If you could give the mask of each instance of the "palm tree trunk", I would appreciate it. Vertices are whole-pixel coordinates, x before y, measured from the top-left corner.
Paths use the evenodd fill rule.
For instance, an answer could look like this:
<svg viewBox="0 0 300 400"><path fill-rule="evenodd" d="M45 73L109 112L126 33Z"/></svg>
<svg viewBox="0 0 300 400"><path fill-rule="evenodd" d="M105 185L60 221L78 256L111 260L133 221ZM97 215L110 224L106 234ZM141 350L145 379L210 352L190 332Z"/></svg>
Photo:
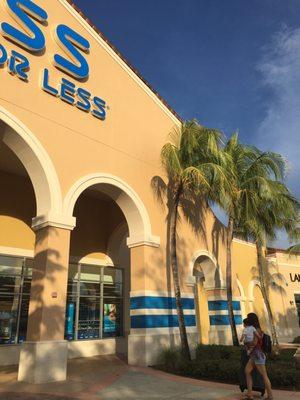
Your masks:
<svg viewBox="0 0 300 400"><path fill-rule="evenodd" d="M268 290L267 290L263 264L264 262L263 249L261 244L257 241L256 243L257 255L258 268L259 272L259 277L262 295L266 306L269 321L270 321L271 328L271 332L272 340L274 345L278 345L278 339L276 330L275 326L274 317L271 308L268 294Z"/></svg>
<svg viewBox="0 0 300 400"><path fill-rule="evenodd" d="M233 236L234 221L232 217L229 217L227 233L227 249L226 272L226 280L227 300L228 304L229 320L231 328L233 345L235 346L239 346L239 342L237 332L234 316L233 308L232 293L232 262L231 251Z"/></svg>
<svg viewBox="0 0 300 400"><path fill-rule="evenodd" d="M181 184L177 189L173 203L170 206L170 222L169 226L170 232L169 231L170 243L169 242L170 250L170 262L173 278L175 297L176 301L176 305L178 320L181 342L182 354L187 360L191 359L184 318L181 296L178 267L177 258L176 241L177 237L177 228L178 212L179 202L182 190Z"/></svg>

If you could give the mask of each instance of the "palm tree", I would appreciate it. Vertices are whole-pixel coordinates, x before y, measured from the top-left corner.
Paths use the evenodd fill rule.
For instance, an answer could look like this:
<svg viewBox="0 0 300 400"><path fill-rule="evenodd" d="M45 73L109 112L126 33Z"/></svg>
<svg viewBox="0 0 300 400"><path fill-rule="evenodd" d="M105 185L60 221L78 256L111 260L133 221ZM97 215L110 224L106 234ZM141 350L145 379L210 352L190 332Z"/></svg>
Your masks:
<svg viewBox="0 0 300 400"><path fill-rule="evenodd" d="M169 221L168 226L168 251L173 280L182 350L183 355L190 360L190 354L185 325L182 304L178 268L176 243L177 239L177 224L179 217L179 209L185 197L190 193L197 195L201 193L201 197L208 199L212 190L212 186L217 184L222 188L226 186L223 182L225 178L219 165L219 150L222 139L222 135L219 131L203 127L194 120L183 123L180 128L175 128L170 137L171 140L163 146L161 153L161 158L163 166L167 174L169 191L168 200Z"/></svg>
<svg viewBox="0 0 300 400"><path fill-rule="evenodd" d="M227 238L226 284L230 326L231 326L233 344L238 346L239 344L234 316L232 298L232 260L231 251L234 234L237 230L242 218L246 220L258 210L259 206L259 194L266 178L272 173L276 179L282 178L282 159L277 157L272 153L261 153L254 147L243 145L238 138L238 134L234 134L226 144L224 149L227 180L230 184L229 189L223 197L219 195L217 201L225 211L228 217Z"/></svg>
<svg viewBox="0 0 300 400"><path fill-rule="evenodd" d="M251 214L245 215L242 213L240 221L241 230L243 231L248 240L250 238L256 243L257 255L258 277L271 328L271 334L274 345L278 345L278 340L273 313L270 305L269 290L270 276L268 272L268 267L264 252L268 240L275 240L277 235L278 230L284 230L292 236L297 228L297 218L299 207L299 202L293 196L282 182L274 181L275 176L267 176L272 171L267 171L265 179L260 181L260 186L257 193L257 208L253 209ZM280 171L284 164L280 159L280 155L273 153L268 153L268 157L275 163Z"/></svg>
<svg viewBox="0 0 300 400"><path fill-rule="evenodd" d="M300 236L300 216L298 212L297 218L295 223L296 227L290 235L290 240L297 241L299 240ZM291 253L289 254L296 253L300 253L300 243L296 243L288 248L288 251Z"/></svg>
<svg viewBox="0 0 300 400"><path fill-rule="evenodd" d="M296 244L288 248L290 249L288 249L291 253L296 252L300 252L300 243L299 243L297 244Z"/></svg>

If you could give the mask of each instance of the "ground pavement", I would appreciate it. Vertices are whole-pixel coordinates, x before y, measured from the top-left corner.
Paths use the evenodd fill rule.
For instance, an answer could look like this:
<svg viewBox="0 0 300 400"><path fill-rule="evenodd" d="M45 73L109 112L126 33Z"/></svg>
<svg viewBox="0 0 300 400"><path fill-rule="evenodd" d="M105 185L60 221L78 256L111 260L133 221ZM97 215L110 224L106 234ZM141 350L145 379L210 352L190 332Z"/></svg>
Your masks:
<svg viewBox="0 0 300 400"><path fill-rule="evenodd" d="M202 381L179 377L148 368L131 367L115 356L102 356L90 358L71 360L68 365L68 378L66 382L39 385L34 385L17 382L17 367L0 367L0 400L6 400L125 400L190 400L194 399L201 400L238 400L242 398L236 386ZM279 391L275 393L275 400L300 400L300 393Z"/></svg>

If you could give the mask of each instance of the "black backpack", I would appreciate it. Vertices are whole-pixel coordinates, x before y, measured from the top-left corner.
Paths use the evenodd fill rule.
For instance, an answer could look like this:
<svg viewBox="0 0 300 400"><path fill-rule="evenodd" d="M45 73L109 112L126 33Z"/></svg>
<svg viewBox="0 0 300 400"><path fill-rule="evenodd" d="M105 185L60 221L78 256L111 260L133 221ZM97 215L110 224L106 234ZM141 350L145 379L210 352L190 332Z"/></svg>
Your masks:
<svg viewBox="0 0 300 400"><path fill-rule="evenodd" d="M272 351L272 344L271 337L267 334L263 333L262 342L262 351L266 354L270 354Z"/></svg>

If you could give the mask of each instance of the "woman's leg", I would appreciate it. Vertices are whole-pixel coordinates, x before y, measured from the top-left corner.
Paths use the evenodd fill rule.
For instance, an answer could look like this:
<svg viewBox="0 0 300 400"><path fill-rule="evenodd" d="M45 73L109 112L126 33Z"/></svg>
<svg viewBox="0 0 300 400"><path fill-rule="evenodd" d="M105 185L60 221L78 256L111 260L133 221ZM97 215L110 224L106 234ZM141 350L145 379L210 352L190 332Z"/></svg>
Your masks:
<svg viewBox="0 0 300 400"><path fill-rule="evenodd" d="M247 394L249 397L253 397L252 387L253 385L252 376L251 374L254 367L253 362L250 358L245 368L245 372L247 384L247 388L248 392Z"/></svg>
<svg viewBox="0 0 300 400"><path fill-rule="evenodd" d="M269 398L273 398L272 390L270 381L268 376L267 373L265 365L255 365L257 369L262 376L264 381L267 393Z"/></svg>

